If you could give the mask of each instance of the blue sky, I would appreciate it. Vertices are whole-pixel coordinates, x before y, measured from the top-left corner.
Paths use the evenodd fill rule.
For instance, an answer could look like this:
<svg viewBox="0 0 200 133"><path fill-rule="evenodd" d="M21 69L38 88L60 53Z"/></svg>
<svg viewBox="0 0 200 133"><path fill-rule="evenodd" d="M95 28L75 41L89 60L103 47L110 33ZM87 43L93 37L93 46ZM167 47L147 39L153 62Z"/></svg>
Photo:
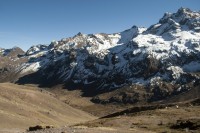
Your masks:
<svg viewBox="0 0 200 133"><path fill-rule="evenodd" d="M165 12L175 12L181 7L187 7L193 10L198 11L200 10L200 0L0 0L0 47L6 48L10 48L14 46L18 46L25 50L27 50L31 45L42 44L49 44L53 40L59 40L63 38L73 36L79 32L86 33L97 33L101 32L108 33L120 32L133 26L134 25L147 27L158 22Z"/></svg>

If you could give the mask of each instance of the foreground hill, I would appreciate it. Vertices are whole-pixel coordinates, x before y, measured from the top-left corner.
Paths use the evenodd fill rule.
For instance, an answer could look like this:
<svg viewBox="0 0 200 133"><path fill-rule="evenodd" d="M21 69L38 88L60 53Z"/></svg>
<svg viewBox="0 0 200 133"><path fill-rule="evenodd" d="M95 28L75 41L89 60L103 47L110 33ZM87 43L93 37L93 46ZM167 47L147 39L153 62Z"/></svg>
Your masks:
<svg viewBox="0 0 200 133"><path fill-rule="evenodd" d="M51 93L44 91L40 91L40 89L36 87L26 86L21 86L8 83L1 83L0 86L0 132L10 132L24 129L28 129L29 126L42 125L42 124L47 125L53 125L57 127L66 125L67 126L77 123L84 122L96 118L82 111L73 108L55 98Z"/></svg>

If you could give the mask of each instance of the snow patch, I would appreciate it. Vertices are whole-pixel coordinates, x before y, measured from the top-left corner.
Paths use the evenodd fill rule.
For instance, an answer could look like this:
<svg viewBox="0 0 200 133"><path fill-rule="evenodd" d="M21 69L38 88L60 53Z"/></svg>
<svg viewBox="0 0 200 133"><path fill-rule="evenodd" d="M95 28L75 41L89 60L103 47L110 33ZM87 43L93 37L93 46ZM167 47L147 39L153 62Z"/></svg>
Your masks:
<svg viewBox="0 0 200 133"><path fill-rule="evenodd" d="M171 66L166 69L172 71L172 75L174 79L178 79L181 75L182 74L184 73L181 67L177 66Z"/></svg>
<svg viewBox="0 0 200 133"><path fill-rule="evenodd" d="M23 66L21 68L21 72L19 73L23 74L31 72L35 72L39 70L40 66L40 62L36 62L34 63L27 63L23 64Z"/></svg>

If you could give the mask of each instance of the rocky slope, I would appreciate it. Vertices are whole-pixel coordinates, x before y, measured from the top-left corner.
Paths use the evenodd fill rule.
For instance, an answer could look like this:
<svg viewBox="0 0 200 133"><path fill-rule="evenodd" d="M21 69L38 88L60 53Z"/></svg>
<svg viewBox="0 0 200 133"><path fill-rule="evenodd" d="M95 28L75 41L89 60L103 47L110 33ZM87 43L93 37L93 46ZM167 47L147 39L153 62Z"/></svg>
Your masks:
<svg viewBox="0 0 200 133"><path fill-rule="evenodd" d="M11 49L6 49L0 48L0 82L4 82L12 80L14 80L17 75L15 74L17 73L16 68L20 67L21 64L27 62L28 60L28 58L27 57L23 57L23 58L20 56L24 55L25 52L21 49L17 47L15 47Z"/></svg>
<svg viewBox="0 0 200 133"><path fill-rule="evenodd" d="M96 34L85 34L79 33L73 37L63 39L59 41L54 41L49 45L42 45L32 46L21 58L28 58L28 61L17 67L16 71L21 77L16 83L34 83L46 86L52 86L56 84L65 84L65 87L69 89L82 89L85 93L85 95L94 95L124 87L129 89L133 88L130 94L124 94L121 96L121 92L118 96L127 98L128 97L133 95L136 99L131 101L137 102L138 99L142 99L152 101L159 100L172 95L187 91L200 84L200 12L192 11L187 8L181 8L175 13L165 13L158 23L151 26L148 29L135 26L122 32L111 34L106 34L102 33ZM141 93L136 90L141 87L144 93Z"/></svg>

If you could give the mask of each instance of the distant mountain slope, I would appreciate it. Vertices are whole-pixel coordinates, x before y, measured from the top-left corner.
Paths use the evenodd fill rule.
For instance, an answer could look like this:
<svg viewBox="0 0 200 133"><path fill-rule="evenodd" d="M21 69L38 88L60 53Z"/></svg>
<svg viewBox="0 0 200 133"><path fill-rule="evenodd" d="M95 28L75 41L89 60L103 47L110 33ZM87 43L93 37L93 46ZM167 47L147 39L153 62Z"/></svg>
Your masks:
<svg viewBox="0 0 200 133"><path fill-rule="evenodd" d="M85 95L94 95L123 87L127 87L131 88L136 85L144 89L147 94L147 99L151 101L162 99L166 97L186 91L200 84L200 12L192 11L187 8L181 8L175 13L165 13L158 23L151 26L148 29L135 26L122 32L111 34L100 33L98 34L85 34L79 33L73 37L69 38L65 38L59 41L52 42L49 46L43 45L32 46L21 58L28 58L28 61L17 67L17 71L21 78L16 82L21 84L28 83L34 83L46 86L52 86L58 84L65 84L66 88L81 89L85 92Z"/></svg>
<svg viewBox="0 0 200 133"><path fill-rule="evenodd" d="M20 56L24 55L25 52L21 49L19 47L15 47L11 49L6 49L0 48L0 82L4 82L13 80L14 79L15 79L17 71L17 68L20 67L21 64L27 62L28 60L28 58L27 57L23 57L23 58Z"/></svg>

